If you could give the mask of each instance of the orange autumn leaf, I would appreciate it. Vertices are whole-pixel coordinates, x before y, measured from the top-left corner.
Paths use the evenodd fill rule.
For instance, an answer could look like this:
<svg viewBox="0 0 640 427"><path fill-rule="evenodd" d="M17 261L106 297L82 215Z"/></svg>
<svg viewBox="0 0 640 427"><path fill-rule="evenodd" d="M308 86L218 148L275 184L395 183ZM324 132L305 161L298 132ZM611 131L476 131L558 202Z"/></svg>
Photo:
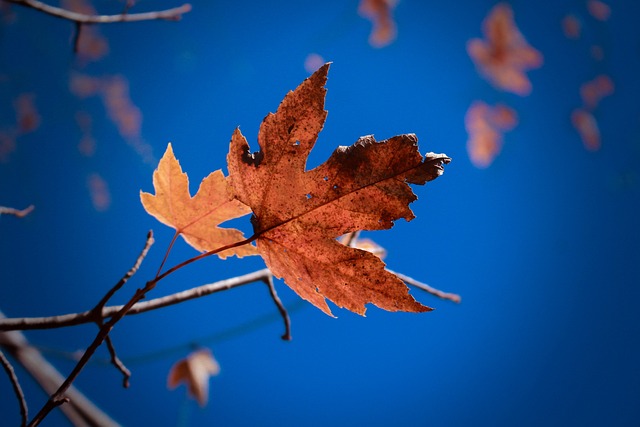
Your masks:
<svg viewBox="0 0 640 427"><path fill-rule="evenodd" d="M396 4L396 0L361 0L358 9L359 14L371 20L373 24L373 28L369 38L370 45L377 47L383 47L391 43L396 38L396 26L392 15L392 11Z"/></svg>
<svg viewBox="0 0 640 427"><path fill-rule="evenodd" d="M250 212L249 208L234 198L233 193L222 171L218 170L203 179L195 196L190 197L188 177L183 171L173 152L171 144L169 144L166 151L153 175L153 181L156 194L141 192L141 201L146 211L164 224L176 229L191 246L200 251L210 251L245 239L242 232L236 229L218 227L218 225L228 220L240 217ZM223 259L233 255L240 257L256 254L256 248L250 244L220 252L218 256Z"/></svg>
<svg viewBox="0 0 640 427"><path fill-rule="evenodd" d="M41 118L34 104L35 95L31 93L22 93L14 100L14 106L16 113L17 129L22 134L32 132L38 128L40 124Z"/></svg>
<svg viewBox="0 0 640 427"><path fill-rule="evenodd" d="M503 132L511 130L516 126L518 119L516 112L512 109L502 104L498 104L492 107L481 101L475 101L468 110L465 116L465 127L469 135L467 143L467 149L470 160L477 168L485 168L491 165L496 156L500 153L503 143Z"/></svg>
<svg viewBox="0 0 640 427"><path fill-rule="evenodd" d="M498 3L490 12L483 22L483 31L485 39L472 39L467 42L467 52L474 62L479 72L493 85L497 88L523 96L528 95L532 89L531 84L526 74L529 69L537 68L542 65L543 58L539 51L530 46L515 24L511 7L505 3Z"/></svg>
<svg viewBox="0 0 640 427"><path fill-rule="evenodd" d="M111 198L108 183L98 174L93 172L87 179L87 187L88 187L93 205L96 211L102 212L107 210L111 204Z"/></svg>
<svg viewBox="0 0 640 427"><path fill-rule="evenodd" d="M585 106L590 109L596 108L602 98L612 95L614 91L614 84L609 76L602 74L593 79L582 84L580 88L580 94Z"/></svg>
<svg viewBox="0 0 640 427"><path fill-rule="evenodd" d="M562 28L564 33L567 38L572 39L576 39L580 38L582 26L580 21L575 15L569 14L564 17L562 21Z"/></svg>
<svg viewBox="0 0 640 427"><path fill-rule="evenodd" d="M205 406L208 400L209 378L218 374L220 370L219 365L211 353L208 349L203 349L192 352L185 358L180 360L173 365L170 370L167 381L167 387L174 390L180 383L184 383L187 387L189 396L197 400L201 407Z"/></svg>
<svg viewBox="0 0 640 427"><path fill-rule="evenodd" d="M601 1L597 0L588 0L587 5L588 12L596 19L601 21L605 21L609 19L611 13L611 9L609 5Z"/></svg>
<svg viewBox="0 0 640 427"><path fill-rule="evenodd" d="M586 149L592 151L598 151L601 145L601 140L599 127L595 118L591 113L583 109L575 109L571 114L571 121L574 127L578 132Z"/></svg>
<svg viewBox="0 0 640 427"><path fill-rule="evenodd" d="M409 293L405 284L395 275L385 270L385 264L372 253L343 245L335 239L340 235L358 230L377 230L391 228L396 219L411 220L414 216L408 205L416 199L408 184L424 184L443 174L443 165L451 160L444 154L427 153L424 157L418 151L416 135L410 134L397 136L378 142L371 136L361 137L353 146L337 148L326 162L311 170L306 170L307 158L324 124L327 113L324 109L325 87L329 64L325 64L293 91L287 94L275 114L269 114L262 123L258 135L259 151L252 154L247 141L238 129L233 133L228 158L229 178L239 200L251 207L254 213L252 220L259 252L274 275L280 278L301 297L331 316L326 300L363 316L367 302L390 311L421 312L431 310L417 302Z"/></svg>

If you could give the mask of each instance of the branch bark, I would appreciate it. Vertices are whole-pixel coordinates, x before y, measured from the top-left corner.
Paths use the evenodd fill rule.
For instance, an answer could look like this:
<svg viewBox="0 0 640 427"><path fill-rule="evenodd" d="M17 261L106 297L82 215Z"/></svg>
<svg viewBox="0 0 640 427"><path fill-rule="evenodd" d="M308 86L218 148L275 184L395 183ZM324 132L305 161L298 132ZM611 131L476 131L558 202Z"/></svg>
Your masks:
<svg viewBox="0 0 640 427"><path fill-rule="evenodd" d="M13 215L19 218L25 217L27 215L32 211L35 209L34 205L31 205L26 208L21 210L9 207L0 206L0 215L4 214L8 214Z"/></svg>
<svg viewBox="0 0 640 427"><path fill-rule="evenodd" d="M0 332L0 346L19 363L34 379L47 394L53 394L64 380L64 376L44 358L40 352L29 344L25 336L21 332L14 331L10 332ZM71 421L74 426L95 426L116 427L120 425L102 411L75 387L71 386L66 393L70 401L70 405L64 405L61 409L66 417ZM0 311L0 319L4 319L4 314Z"/></svg>
<svg viewBox="0 0 640 427"><path fill-rule="evenodd" d="M166 296L135 304L126 315L133 315L138 314L183 302L258 281L266 281L271 275L270 271L266 268L248 274L200 286ZM84 312L45 317L0 318L0 331L21 330L48 329L64 327L90 323L95 320L93 310L89 310ZM104 307L101 313L102 319L108 319L120 311L124 307L121 305Z"/></svg>
<svg viewBox="0 0 640 427"><path fill-rule="evenodd" d="M25 427L28 420L28 410L24 394L21 387L12 365L4 355L4 353L0 350L0 363L3 367L7 374L9 378L20 407L21 421L21 427Z"/></svg>
<svg viewBox="0 0 640 427"><path fill-rule="evenodd" d="M125 13L114 15L88 15L49 5L37 0L5 0L7 2L34 9L49 15L74 22L78 24L104 24L122 22L135 22L153 20L167 20L176 21L181 19L182 15L191 11L191 5L187 3L175 8L159 11L131 14Z"/></svg>

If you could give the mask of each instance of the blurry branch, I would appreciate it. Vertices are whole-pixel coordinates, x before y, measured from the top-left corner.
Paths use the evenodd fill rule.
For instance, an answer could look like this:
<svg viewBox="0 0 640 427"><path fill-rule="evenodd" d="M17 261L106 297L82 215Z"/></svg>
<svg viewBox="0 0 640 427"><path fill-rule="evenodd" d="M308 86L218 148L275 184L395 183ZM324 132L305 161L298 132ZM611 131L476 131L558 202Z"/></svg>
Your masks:
<svg viewBox="0 0 640 427"><path fill-rule="evenodd" d="M27 215L32 211L35 209L34 205L31 205L26 208L21 210L9 207L0 206L0 215L5 214L13 215L19 218L25 217Z"/></svg>
<svg viewBox="0 0 640 427"><path fill-rule="evenodd" d="M22 333L17 331L10 332L0 332L0 346L10 355L19 362L48 395L53 393L65 379L43 356L39 351L30 345ZM61 407L64 414L74 426L96 426L115 427L120 425L103 412L74 387L72 386L65 392L71 404ZM4 318L4 314L0 311L0 319ZM24 409L26 417L26 404Z"/></svg>
<svg viewBox="0 0 640 427"><path fill-rule="evenodd" d="M429 293L440 298L452 301L456 303L461 303L461 296L457 294L444 292L403 274L393 271L387 268L386 270L391 273L397 276L407 284L416 287Z"/></svg>
<svg viewBox="0 0 640 427"><path fill-rule="evenodd" d="M5 0L7 2L34 9L49 15L74 22L77 24L104 24L122 22L134 22L152 20L169 20L176 21L181 19L183 14L191 11L191 5L187 3L175 8L165 10L131 14L127 13L128 7L123 14L111 15L88 15L49 5L37 0Z"/></svg>
<svg viewBox="0 0 640 427"><path fill-rule="evenodd" d="M0 353L0 363L3 367L9 377L13 389L17 399L20 407L21 419L21 427L25 427L28 420L28 411L26 402L25 397L12 365L10 363L1 350Z"/></svg>

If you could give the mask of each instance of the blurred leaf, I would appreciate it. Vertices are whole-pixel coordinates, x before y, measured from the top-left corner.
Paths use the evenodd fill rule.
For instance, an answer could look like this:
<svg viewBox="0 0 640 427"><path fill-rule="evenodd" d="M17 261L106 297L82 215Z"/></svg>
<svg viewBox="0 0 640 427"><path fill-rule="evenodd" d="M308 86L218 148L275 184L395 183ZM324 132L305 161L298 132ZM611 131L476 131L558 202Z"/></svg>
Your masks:
<svg viewBox="0 0 640 427"><path fill-rule="evenodd" d="M197 400L200 406L205 406L208 400L209 382L209 378L218 374L220 370L219 365L209 349L202 349L193 352L185 358L180 360L173 365L169 373L166 386L170 389L175 389L180 383L184 383L187 387L189 396Z"/></svg>

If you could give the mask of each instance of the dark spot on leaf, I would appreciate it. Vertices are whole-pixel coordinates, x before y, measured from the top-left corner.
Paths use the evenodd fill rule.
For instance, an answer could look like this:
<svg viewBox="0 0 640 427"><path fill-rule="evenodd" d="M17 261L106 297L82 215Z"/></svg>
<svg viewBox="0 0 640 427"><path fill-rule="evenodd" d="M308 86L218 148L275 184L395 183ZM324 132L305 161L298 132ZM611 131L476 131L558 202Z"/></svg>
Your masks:
<svg viewBox="0 0 640 427"><path fill-rule="evenodd" d="M261 151L256 152L252 153L251 154L249 150L246 150L242 155L242 161L248 164L256 167L259 166L262 161L264 157L264 153Z"/></svg>

